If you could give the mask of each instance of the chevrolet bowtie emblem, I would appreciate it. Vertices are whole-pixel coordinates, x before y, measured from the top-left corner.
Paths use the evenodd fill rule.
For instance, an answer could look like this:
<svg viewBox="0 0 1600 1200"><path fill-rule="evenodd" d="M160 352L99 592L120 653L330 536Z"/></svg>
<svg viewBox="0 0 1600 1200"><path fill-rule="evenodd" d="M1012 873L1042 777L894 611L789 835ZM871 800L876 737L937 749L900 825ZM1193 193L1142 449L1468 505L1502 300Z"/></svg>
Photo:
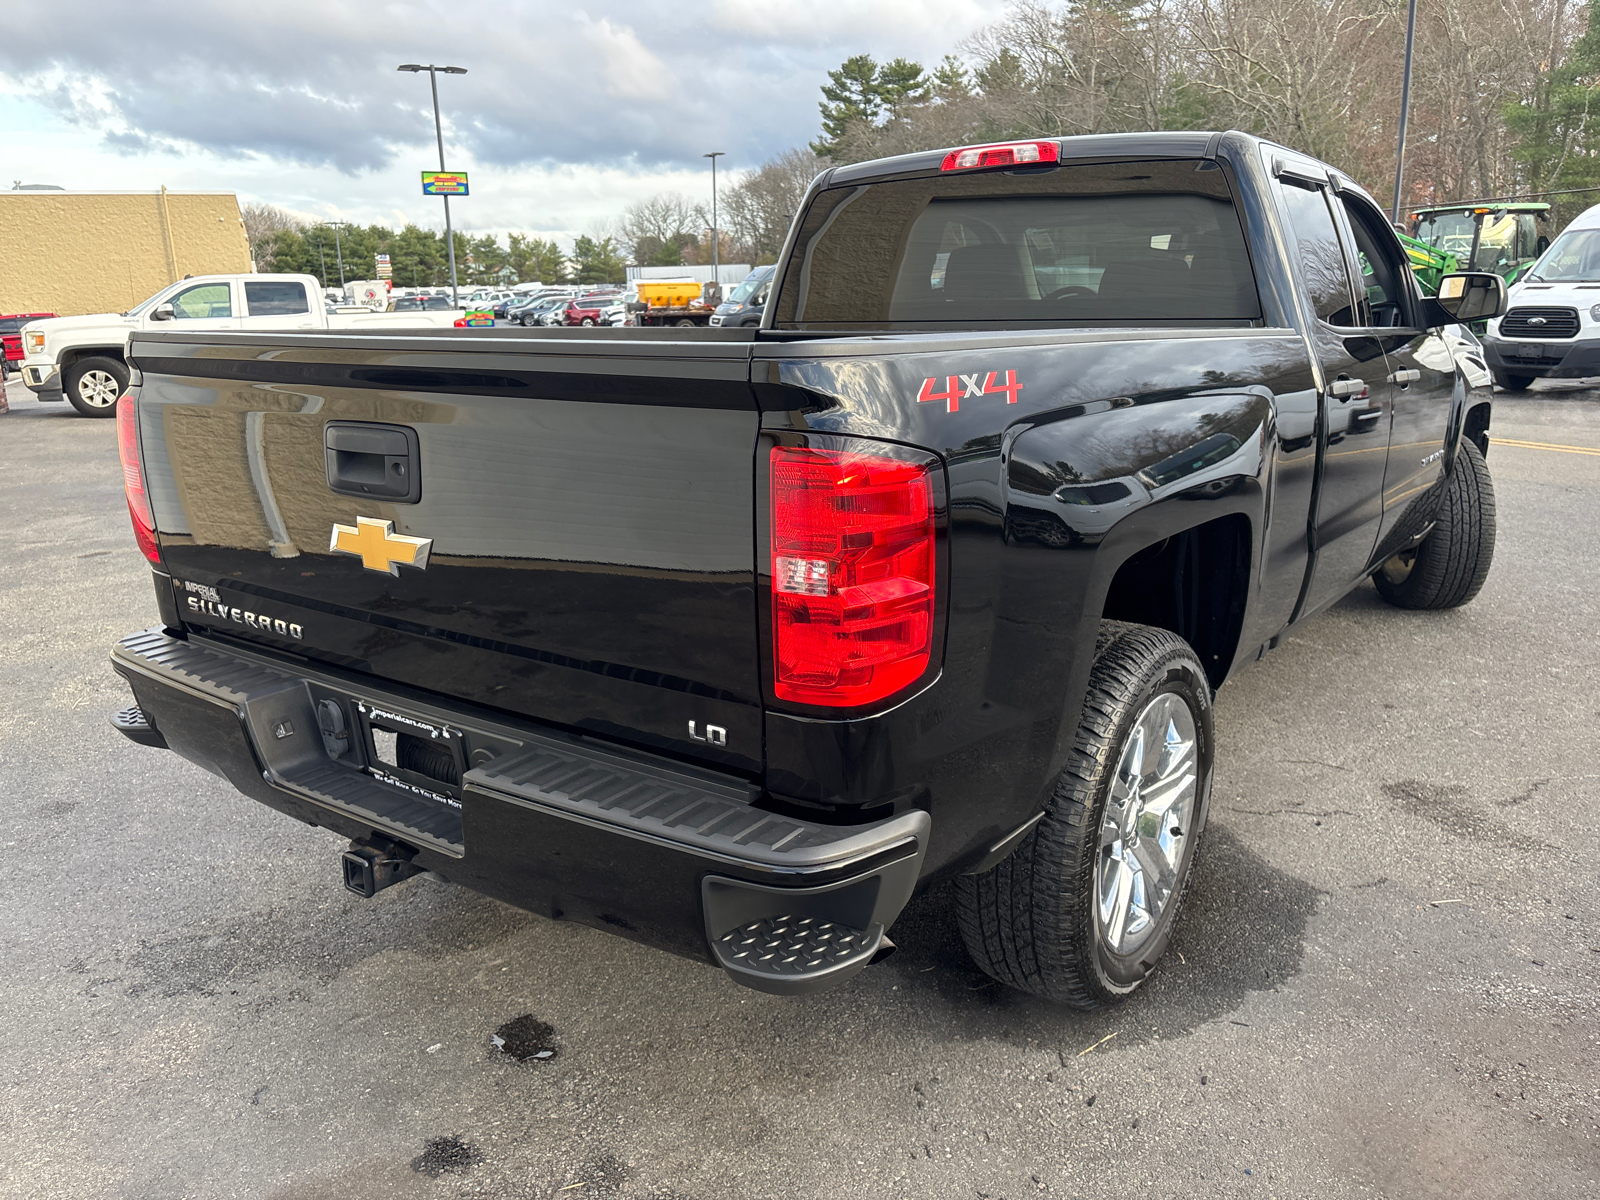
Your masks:
<svg viewBox="0 0 1600 1200"><path fill-rule="evenodd" d="M392 521L381 521L358 516L356 527L334 523L330 545L331 552L361 557L363 568L399 576L398 565L410 566L421 570L426 568L432 543L430 539L394 534Z"/></svg>

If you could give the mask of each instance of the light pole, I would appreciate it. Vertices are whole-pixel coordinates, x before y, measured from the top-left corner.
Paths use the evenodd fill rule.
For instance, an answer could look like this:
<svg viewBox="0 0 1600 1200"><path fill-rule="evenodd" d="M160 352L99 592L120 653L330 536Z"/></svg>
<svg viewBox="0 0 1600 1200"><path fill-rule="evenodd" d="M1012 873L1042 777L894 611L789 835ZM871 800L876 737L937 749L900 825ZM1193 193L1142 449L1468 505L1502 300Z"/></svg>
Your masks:
<svg viewBox="0 0 1600 1200"><path fill-rule="evenodd" d="M1398 225L1401 202L1405 147L1413 57L1413 46L1417 5L1416 0L1410 0L1405 49L1397 157L1393 202L1390 221Z"/></svg>
<svg viewBox="0 0 1600 1200"><path fill-rule="evenodd" d="M346 283L342 259L342 251L339 233L340 229L347 226L349 222L339 221L331 221L326 223L334 230L336 239L336 256L341 284L341 288L345 287Z"/></svg>
<svg viewBox="0 0 1600 1200"><path fill-rule="evenodd" d="M446 169L436 79L437 73L463 75L467 73L467 69L456 66L439 66L432 64L402 64L396 70L415 73L424 71L429 72L439 154L439 170L443 173ZM444 195L444 206L447 249L452 291L452 307L459 307L459 301L456 264L453 243L453 233L450 216L449 195Z"/></svg>
<svg viewBox="0 0 1600 1200"><path fill-rule="evenodd" d="M712 197L713 201L712 222L712 239L714 279L720 289L719 236L718 231L717 195L716 178L716 159L726 152L710 152L703 155L711 160L712 176Z"/></svg>

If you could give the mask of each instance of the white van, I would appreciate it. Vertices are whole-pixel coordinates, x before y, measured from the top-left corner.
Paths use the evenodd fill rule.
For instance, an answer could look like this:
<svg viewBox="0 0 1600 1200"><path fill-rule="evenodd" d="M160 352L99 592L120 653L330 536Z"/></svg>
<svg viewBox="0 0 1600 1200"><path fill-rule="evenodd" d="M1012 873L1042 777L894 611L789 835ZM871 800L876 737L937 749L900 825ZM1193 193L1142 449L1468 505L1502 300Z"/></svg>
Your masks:
<svg viewBox="0 0 1600 1200"><path fill-rule="evenodd" d="M1586 210L1568 226L1510 290L1507 313L1489 323L1484 342L1487 362L1496 384L1509 391L1523 391L1537 378L1564 379L1600 377L1600 204Z"/></svg>

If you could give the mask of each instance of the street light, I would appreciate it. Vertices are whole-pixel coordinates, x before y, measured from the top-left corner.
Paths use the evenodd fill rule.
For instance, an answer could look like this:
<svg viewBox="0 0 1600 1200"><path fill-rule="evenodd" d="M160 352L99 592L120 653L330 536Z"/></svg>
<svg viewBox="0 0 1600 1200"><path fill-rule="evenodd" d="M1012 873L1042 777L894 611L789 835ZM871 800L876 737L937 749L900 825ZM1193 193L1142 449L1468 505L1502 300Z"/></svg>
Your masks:
<svg viewBox="0 0 1600 1200"><path fill-rule="evenodd" d="M440 171L446 171L436 79L437 73L463 75L467 73L467 69L457 66L439 66L432 64L413 64L398 65L397 71L416 73L425 71L429 73L438 144ZM452 307L459 307L459 301L456 264L453 243L453 233L450 215L449 196L445 194L444 199L447 249L452 291Z"/></svg>
<svg viewBox="0 0 1600 1200"><path fill-rule="evenodd" d="M342 251L340 243L339 229L347 227L349 223L344 221L331 221L325 223L334 229L336 240L336 256L342 289L346 286L344 270L342 263Z"/></svg>
<svg viewBox="0 0 1600 1200"><path fill-rule="evenodd" d="M1416 0L1410 0L1405 48L1397 156L1393 201L1390 220L1398 226L1401 201L1407 124L1409 112L1409 96L1412 75L1413 49L1417 5Z"/></svg>
<svg viewBox="0 0 1600 1200"><path fill-rule="evenodd" d="M720 293L719 239L718 228L716 173L716 159L726 152L710 152L703 155L711 160L712 176L712 196L713 200L712 229L714 280L717 284Z"/></svg>

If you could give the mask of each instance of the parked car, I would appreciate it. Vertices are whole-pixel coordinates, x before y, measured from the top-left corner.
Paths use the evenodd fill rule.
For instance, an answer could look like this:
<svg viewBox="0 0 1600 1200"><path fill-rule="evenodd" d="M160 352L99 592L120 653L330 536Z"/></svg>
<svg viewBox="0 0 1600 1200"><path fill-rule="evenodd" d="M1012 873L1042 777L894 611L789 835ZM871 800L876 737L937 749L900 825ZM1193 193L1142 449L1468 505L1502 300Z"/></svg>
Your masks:
<svg viewBox="0 0 1600 1200"><path fill-rule="evenodd" d="M459 307L452 304L448 296L439 296L429 295L424 296L400 297L390 302L387 312L450 311L460 311Z"/></svg>
<svg viewBox="0 0 1600 1200"><path fill-rule="evenodd" d="M341 338L208 334L138 331L130 355L143 381L122 404L121 463L137 541L151 565L161 623L125 637L112 655L136 702L113 719L127 737L203 765L264 805L339 835L344 886L363 896L422 873L718 966L741 985L792 995L840 984L893 950L887 934L916 890L946 883L969 955L998 982L1085 1009L1123 1000L1159 968L1192 878L1230 857L1201 854L1222 734L1259 719L1271 740L1270 683L1326 684L1280 671L1214 727L1215 689L1369 579L1398 608L1443 611L1469 602L1487 579L1495 543L1488 392L1468 388L1441 331L1503 310L1505 281L1484 272L1445 276L1436 299L1423 295L1385 211L1343 171L1247 134L1163 131L966 146L830 168L809 187L761 329L656 339L580 329L526 343L433 331ZM162 868L207 879L217 854L175 849ZM1399 712L1380 724L1401 764L1420 735ZM1213 903L1272 878L1201 880ZM1458 660L1441 658L1406 684L1446 687ZM1041 291L1039 279L1069 268L1090 280ZM1430 632L1483 651L1461 621ZM1248 954L1208 970L1260 971Z"/></svg>
<svg viewBox="0 0 1600 1200"><path fill-rule="evenodd" d="M243 330L281 331L328 329L449 327L452 318L434 313L341 312L338 297L331 313L319 281L309 275L279 274L198 275L167 286L126 313L54 318L28 322L22 327L24 384L43 401L68 400L83 416L113 417L118 398L125 392L130 376L124 353L128 336L140 329L167 328L186 333Z"/></svg>
<svg viewBox="0 0 1600 1200"><path fill-rule="evenodd" d="M752 327L760 325L776 267L765 266L754 269L716 308L708 323L714 327Z"/></svg>
<svg viewBox="0 0 1600 1200"><path fill-rule="evenodd" d="M55 313L40 312L36 313L0 315L0 352L0 379L20 370L24 354L21 327L29 321L56 317Z"/></svg>
<svg viewBox="0 0 1600 1200"><path fill-rule="evenodd" d="M518 324L525 326L535 326L548 323L545 318L558 313L569 300L564 297L546 297L516 310L511 318Z"/></svg>
<svg viewBox="0 0 1600 1200"><path fill-rule="evenodd" d="M560 310L562 314L562 323L568 326L594 326L600 323L603 305L609 303L607 299L594 299L584 298L571 300Z"/></svg>

